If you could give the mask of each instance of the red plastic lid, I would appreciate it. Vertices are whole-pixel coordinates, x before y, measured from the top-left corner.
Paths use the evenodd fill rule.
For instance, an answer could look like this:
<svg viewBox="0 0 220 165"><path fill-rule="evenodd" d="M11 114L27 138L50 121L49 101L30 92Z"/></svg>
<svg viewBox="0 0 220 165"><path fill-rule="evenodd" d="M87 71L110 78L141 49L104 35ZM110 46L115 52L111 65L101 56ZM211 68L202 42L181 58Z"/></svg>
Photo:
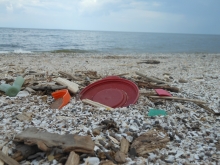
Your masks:
<svg viewBox="0 0 220 165"><path fill-rule="evenodd" d="M135 104L138 99L139 95L139 90L137 86L132 82L128 80L120 78L116 76L109 76L104 79L95 82L89 85L80 92L80 99L89 99L114 108L119 107L125 107L130 105L131 104Z"/></svg>

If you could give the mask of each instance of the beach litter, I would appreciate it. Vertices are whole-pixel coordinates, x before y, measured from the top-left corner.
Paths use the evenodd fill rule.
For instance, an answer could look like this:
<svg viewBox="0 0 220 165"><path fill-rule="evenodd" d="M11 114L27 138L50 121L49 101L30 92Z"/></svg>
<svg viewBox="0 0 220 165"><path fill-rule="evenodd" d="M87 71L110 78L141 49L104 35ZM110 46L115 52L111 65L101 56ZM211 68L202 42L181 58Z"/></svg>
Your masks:
<svg viewBox="0 0 220 165"><path fill-rule="evenodd" d="M161 89L153 89L156 91L157 95L162 96L172 96L168 91Z"/></svg>
<svg viewBox="0 0 220 165"><path fill-rule="evenodd" d="M59 77L55 79L55 82L59 83L60 85L67 86L68 90L73 93L77 93L79 89L78 85L79 87L79 85L73 82L63 78Z"/></svg>
<svg viewBox="0 0 220 165"><path fill-rule="evenodd" d="M94 82L89 85L82 90L79 95L81 100L86 99L87 99L100 103L109 107L115 108L120 107L126 107L137 102L139 95L139 90L135 83L131 81L121 78L117 76L109 76L102 79Z"/></svg>
<svg viewBox="0 0 220 165"><path fill-rule="evenodd" d="M166 111L159 109L149 109L148 116L160 116L158 115L166 116L167 115Z"/></svg>
<svg viewBox="0 0 220 165"><path fill-rule="evenodd" d="M34 71L25 72L25 81L21 87L21 91L28 91L29 95L15 95L18 97L8 97L5 93L1 92L0 103L1 112L0 117L1 122L0 127L0 150L4 149L4 154L0 153L0 158L9 165L11 161L21 164L77 164L98 164L102 165L142 163L143 164L164 164L171 163L194 164L203 163L207 164L219 161L219 132L218 127L220 119L218 115L219 113L216 109L219 96L214 93L202 93L200 88L205 88L208 84L196 84L202 81L194 81L189 78L187 83L180 83L176 77L171 74L166 73L166 77L158 75L158 77L151 71L141 71L135 67L131 68L125 63L126 70L121 73L109 74L98 74L99 72L93 70L59 71L50 72ZM10 73L12 76L1 77L1 81L5 81L7 84L12 83L18 74L17 72L12 70ZM111 92L120 94L121 96L118 100L117 95L113 96L119 103L113 102L109 107L107 97ZM84 89L95 90L94 94L89 98L82 98ZM60 107L63 105L64 95L68 92L69 96L69 101L65 103L65 108ZM58 83L57 78L65 79L65 83ZM101 103L96 101L103 97L106 99ZM106 82L109 86L98 89ZM54 109L52 109L53 102L58 102ZM208 89L213 91L212 87L218 87L214 84ZM128 103L128 96L134 99ZM217 80L211 78L212 84ZM111 86L112 81L117 87ZM137 70L142 73L135 74ZM126 92L118 92L118 89ZM98 92L101 95L95 96ZM97 86L92 86L98 82ZM195 91L190 91L196 87ZM130 89L124 89L124 86Z"/></svg>
<svg viewBox="0 0 220 165"><path fill-rule="evenodd" d="M0 90L5 92L6 95L11 97L15 97L17 95L21 88L24 82L24 78L20 76L18 76L15 80L13 84L13 85L8 84L4 84L4 83L0 85Z"/></svg>
<svg viewBox="0 0 220 165"><path fill-rule="evenodd" d="M52 93L52 95L55 100L50 106L51 109L60 109L70 102L71 97L67 89L61 89L63 90L58 90Z"/></svg>

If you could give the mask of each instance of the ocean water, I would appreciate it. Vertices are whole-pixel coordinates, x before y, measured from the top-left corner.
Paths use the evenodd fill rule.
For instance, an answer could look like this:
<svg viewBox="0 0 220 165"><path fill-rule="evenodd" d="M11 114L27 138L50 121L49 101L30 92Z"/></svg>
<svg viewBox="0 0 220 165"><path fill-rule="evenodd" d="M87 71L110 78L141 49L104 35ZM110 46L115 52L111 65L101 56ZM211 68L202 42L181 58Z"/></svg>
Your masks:
<svg viewBox="0 0 220 165"><path fill-rule="evenodd" d="M134 32L119 32L97 31L62 30L39 29L11 28L0 28L0 53L8 53L12 52L17 53L45 52L75 52L79 53L92 52L120 54L141 53L220 53L220 35L191 34L154 33Z"/></svg>

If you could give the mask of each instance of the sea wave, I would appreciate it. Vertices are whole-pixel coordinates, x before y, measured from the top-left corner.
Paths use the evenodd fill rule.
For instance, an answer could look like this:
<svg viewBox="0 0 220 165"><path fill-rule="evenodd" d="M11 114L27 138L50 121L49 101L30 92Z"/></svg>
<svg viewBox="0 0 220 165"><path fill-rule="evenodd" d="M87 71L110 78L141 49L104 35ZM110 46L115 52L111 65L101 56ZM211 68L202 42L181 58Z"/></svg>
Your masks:
<svg viewBox="0 0 220 165"><path fill-rule="evenodd" d="M57 50L51 51L51 53L94 53L99 51L93 50L89 50L75 49L61 49Z"/></svg>
<svg viewBox="0 0 220 165"><path fill-rule="evenodd" d="M17 49L12 52L14 53L33 53L30 51L28 51L20 49Z"/></svg>
<svg viewBox="0 0 220 165"><path fill-rule="evenodd" d="M0 55L1 54L9 53L9 51L0 51Z"/></svg>
<svg viewBox="0 0 220 165"><path fill-rule="evenodd" d="M18 53L26 54L27 53L28 54L33 52L29 51L28 51L20 49L15 49L17 50L9 51L0 51L0 54L15 53L20 54Z"/></svg>

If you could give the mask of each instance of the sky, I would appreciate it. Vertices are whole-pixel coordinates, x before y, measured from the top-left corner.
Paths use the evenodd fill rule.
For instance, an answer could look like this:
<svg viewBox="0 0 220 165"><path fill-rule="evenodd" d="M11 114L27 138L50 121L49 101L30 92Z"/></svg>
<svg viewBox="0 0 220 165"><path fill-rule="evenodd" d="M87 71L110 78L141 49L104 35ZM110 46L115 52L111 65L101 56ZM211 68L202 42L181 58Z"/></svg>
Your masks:
<svg viewBox="0 0 220 165"><path fill-rule="evenodd" d="M84 30L110 31L149 32L172 33L206 34L220 34L220 0L0 0L0 27L27 28L59 29Z"/></svg>

